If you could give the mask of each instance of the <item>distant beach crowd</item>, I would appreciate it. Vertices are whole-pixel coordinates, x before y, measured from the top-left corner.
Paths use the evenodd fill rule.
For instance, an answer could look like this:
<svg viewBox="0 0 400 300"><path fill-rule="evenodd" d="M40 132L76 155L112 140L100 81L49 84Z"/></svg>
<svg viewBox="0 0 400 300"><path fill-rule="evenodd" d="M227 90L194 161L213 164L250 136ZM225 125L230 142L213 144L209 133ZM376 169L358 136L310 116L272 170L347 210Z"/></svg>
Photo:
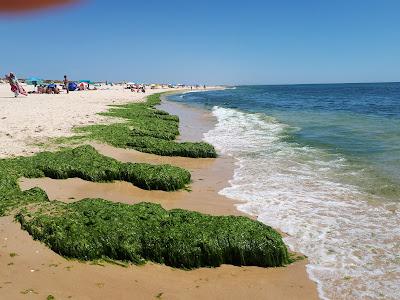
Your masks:
<svg viewBox="0 0 400 300"><path fill-rule="evenodd" d="M10 86L11 90L16 98L21 95L26 96L30 94L53 94L68 93L71 91L84 91L97 90L99 87L106 86L122 85L125 89L129 89L131 92L142 93L146 93L146 89L171 88L187 88L192 90L195 89L206 89L206 85L201 86L197 84L193 85L177 84L179 85L169 84L140 84L132 82L128 82L114 83L106 81L104 82L93 82L89 80L70 81L66 75L64 75L63 80L59 81L55 80L44 80L36 77L32 77L20 80L16 77L14 73L12 72L5 75L5 80ZM33 86L34 90L27 91L22 84Z"/></svg>

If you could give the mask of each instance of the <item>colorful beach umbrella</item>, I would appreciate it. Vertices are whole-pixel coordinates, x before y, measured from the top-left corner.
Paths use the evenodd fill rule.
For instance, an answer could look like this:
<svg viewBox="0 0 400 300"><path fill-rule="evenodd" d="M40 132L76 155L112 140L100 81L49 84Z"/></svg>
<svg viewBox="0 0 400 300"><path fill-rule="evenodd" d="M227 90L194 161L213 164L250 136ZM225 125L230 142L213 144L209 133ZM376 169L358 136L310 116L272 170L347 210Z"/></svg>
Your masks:
<svg viewBox="0 0 400 300"><path fill-rule="evenodd" d="M30 85L36 85L34 84L38 85L43 83L43 80L37 77L30 77L26 79L25 82Z"/></svg>

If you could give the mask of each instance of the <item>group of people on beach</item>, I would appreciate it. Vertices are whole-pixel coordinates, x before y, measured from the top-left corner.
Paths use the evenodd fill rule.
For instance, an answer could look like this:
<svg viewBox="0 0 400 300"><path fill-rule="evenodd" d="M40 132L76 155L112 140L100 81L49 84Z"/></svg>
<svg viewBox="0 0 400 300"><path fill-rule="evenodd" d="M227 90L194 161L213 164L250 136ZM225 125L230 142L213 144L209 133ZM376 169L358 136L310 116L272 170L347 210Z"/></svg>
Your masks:
<svg viewBox="0 0 400 300"><path fill-rule="evenodd" d="M135 86L131 87L131 92L135 92L140 93L140 92L145 93L146 91L144 85L140 86Z"/></svg>
<svg viewBox="0 0 400 300"><path fill-rule="evenodd" d="M64 75L63 85L60 87L56 84L55 83L45 84L38 84L38 82L34 81L32 83L36 89L33 91L28 92L28 94L60 94L61 90L65 89L68 94L69 90L68 86L69 82L66 75Z"/></svg>
<svg viewBox="0 0 400 300"><path fill-rule="evenodd" d="M5 75L6 81L10 84L11 90L16 98L20 95L28 96L28 94L59 94L63 88L69 94L69 81L66 74L65 76L64 74L63 83L61 87L54 83L46 84L40 84L36 81L31 82L34 86L35 90L27 92L23 87L13 72L9 72L11 73ZM82 88L78 85L77 89L81 90Z"/></svg>
<svg viewBox="0 0 400 300"><path fill-rule="evenodd" d="M63 89L67 92L77 90L96 90L97 87L89 88L90 81L82 81L78 84L75 82L70 82L66 74L63 78L62 84L58 85L56 83L44 84L43 85L42 80L34 80L32 79L27 82L34 85L35 89L32 91L27 92L20 83L16 77L14 73L10 72L9 74L5 75L6 80L10 85L15 97L22 95L26 96L29 94L59 94ZM146 89L144 84L128 84L125 88L137 93L146 93ZM151 89L155 88L155 84L151 85ZM195 88L198 89L200 85L196 85ZM168 85L168 87L172 88L172 85ZM189 87L193 90L193 85ZM204 84L203 89L207 88ZM179 86L185 87L182 85L178 85ZM105 83L108 85L108 82Z"/></svg>
<svg viewBox="0 0 400 300"><path fill-rule="evenodd" d="M27 92L29 93L46 94L60 94L60 90L57 86L56 84L51 84L47 85L41 85L37 86L37 90L32 92Z"/></svg>

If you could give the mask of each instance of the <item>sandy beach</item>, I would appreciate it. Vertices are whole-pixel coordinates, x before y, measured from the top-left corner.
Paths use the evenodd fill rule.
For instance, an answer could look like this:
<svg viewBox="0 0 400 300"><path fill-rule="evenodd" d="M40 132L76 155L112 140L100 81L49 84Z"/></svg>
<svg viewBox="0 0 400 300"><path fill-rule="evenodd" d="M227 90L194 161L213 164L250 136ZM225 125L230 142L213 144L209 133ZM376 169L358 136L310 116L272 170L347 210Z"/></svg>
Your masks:
<svg viewBox="0 0 400 300"><path fill-rule="evenodd" d="M400 66L398 37L400 1L309 1L253 1L250 10L229 1L146 1L22 0L0 1L1 48L0 81L0 299L145 299L400 300Z"/></svg>
<svg viewBox="0 0 400 300"><path fill-rule="evenodd" d="M142 101L148 95L169 90L170 89L148 89L146 94L140 93L133 93L128 89L124 89L120 86L110 86L97 90L68 93L63 93L58 95L48 94L30 94L28 97L22 96L15 98L10 90L9 84L0 84L0 143L2 146L0 150L0 158L8 157L18 155L28 155L36 152L41 149L34 144L45 142L50 138L54 138L68 136L72 135L71 129L75 126L81 126L87 124L101 123L109 121L109 118L98 115L96 113L107 111L107 105ZM33 90L33 86L23 86L28 91Z"/></svg>
<svg viewBox="0 0 400 300"><path fill-rule="evenodd" d="M132 266L125 267L109 264L84 263L62 258L39 242L35 241L8 216L0 218L0 299L45 299L49 294L59 299L226 299L318 299L316 285L308 278L305 268L307 261L303 260L282 268L237 267L225 265L216 269L208 268L185 271L151 263L141 266ZM159 203L165 208L182 208L215 215L244 215L235 209L235 202L222 196L217 193L227 185L233 174L234 162L231 157L221 156L216 159L198 159L175 157L165 157L112 147L104 144L91 143L100 153L124 162L146 162L154 164L166 163L186 168L192 173L191 191L164 192L160 191L145 191L125 182L95 183L77 179L57 180L45 178L20 180L21 189L27 189L37 186L45 190L51 200L70 202L90 197L132 204L143 201ZM9 93L5 86L0 86L0 141L2 146L0 157L29 154L42 149L31 142L44 142L49 138L72 135L71 128L79 125L112 121L95 114L107 110L107 105L138 101L142 101L146 95L132 93L116 87L111 90L71 93L67 95L31 95L26 98L7 98ZM180 140L201 141L203 133L214 127L215 121L211 115L203 111L172 103L162 104L162 109L180 116ZM155 93L161 90L151 90Z"/></svg>

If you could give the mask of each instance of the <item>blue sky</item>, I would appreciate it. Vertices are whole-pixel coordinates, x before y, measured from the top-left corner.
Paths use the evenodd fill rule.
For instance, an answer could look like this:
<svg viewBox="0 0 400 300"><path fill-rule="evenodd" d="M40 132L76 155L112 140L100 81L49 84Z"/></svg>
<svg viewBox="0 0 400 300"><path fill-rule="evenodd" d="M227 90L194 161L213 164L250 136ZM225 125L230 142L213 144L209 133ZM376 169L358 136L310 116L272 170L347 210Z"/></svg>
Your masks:
<svg viewBox="0 0 400 300"><path fill-rule="evenodd" d="M62 78L64 73L75 79L87 78L93 80L190 83L221 84L263 84L400 81L400 1L394 0L280 1L255 0L239 1L212 0L192 1L174 0L120 1L86 0L84 4L44 12L14 16L0 16L0 34L2 41L0 49L0 75L13 70L19 77L34 76L49 78Z"/></svg>

